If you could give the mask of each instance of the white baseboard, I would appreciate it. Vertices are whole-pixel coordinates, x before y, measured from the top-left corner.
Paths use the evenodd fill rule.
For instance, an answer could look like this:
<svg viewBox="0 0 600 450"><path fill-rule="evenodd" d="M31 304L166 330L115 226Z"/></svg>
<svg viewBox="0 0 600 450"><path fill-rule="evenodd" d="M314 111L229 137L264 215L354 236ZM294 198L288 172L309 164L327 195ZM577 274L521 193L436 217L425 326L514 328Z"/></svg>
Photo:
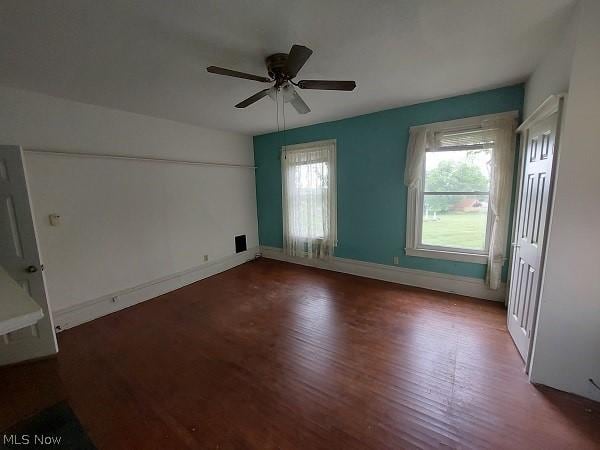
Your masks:
<svg viewBox="0 0 600 450"><path fill-rule="evenodd" d="M81 324L150 299L227 270L254 259L259 250L258 246L244 252L222 258L218 260L124 290L113 293L53 312L54 322L58 332Z"/></svg>
<svg viewBox="0 0 600 450"><path fill-rule="evenodd" d="M445 274L334 257L330 260L319 260L287 256L280 248L261 246L260 251L263 257L308 266L375 279L489 300L504 302L505 284L498 290L489 290L481 279ZM53 312L54 322L58 332L67 329L164 294L203 279L222 272L253 259L260 249L256 247L245 252L223 258L219 260L127 289L113 293Z"/></svg>
<svg viewBox="0 0 600 450"><path fill-rule="evenodd" d="M504 302L505 296L505 287L504 283L498 290L492 290L487 287L482 279L432 272L395 266L391 266L336 257L326 260L322 260L288 256L279 248L261 246L261 255L266 258L272 259L344 273L391 282L445 292L494 301Z"/></svg>

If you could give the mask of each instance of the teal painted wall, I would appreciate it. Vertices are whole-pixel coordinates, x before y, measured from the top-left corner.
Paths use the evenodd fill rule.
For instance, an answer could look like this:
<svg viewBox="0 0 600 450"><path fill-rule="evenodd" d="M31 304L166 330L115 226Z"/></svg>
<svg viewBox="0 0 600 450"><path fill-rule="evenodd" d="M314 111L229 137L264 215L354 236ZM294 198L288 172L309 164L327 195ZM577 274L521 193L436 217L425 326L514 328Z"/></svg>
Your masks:
<svg viewBox="0 0 600 450"><path fill-rule="evenodd" d="M522 111L524 96L524 84L512 86L413 105L316 125L287 130L285 134L285 143L289 145L327 139L337 139L338 246L335 251L335 256L357 260L392 265L394 256L399 256L399 266L444 273L480 278L485 276L486 265L405 256L405 239L407 190L403 183L403 178L409 127L423 124L515 110ZM282 132L254 136L254 153L256 169L256 186L260 245L282 248L283 244L280 150L283 140Z"/></svg>

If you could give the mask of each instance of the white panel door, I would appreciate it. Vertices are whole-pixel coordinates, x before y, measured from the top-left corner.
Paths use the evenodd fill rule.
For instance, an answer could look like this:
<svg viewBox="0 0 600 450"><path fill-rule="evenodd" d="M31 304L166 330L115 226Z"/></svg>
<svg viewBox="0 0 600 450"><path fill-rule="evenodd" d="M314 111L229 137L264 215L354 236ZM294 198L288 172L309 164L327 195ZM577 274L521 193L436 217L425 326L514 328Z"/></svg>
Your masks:
<svg viewBox="0 0 600 450"><path fill-rule="evenodd" d="M521 163L522 168L519 183L519 195L514 233L507 321L509 331L523 359L527 363L534 333L541 278L545 240L552 189L552 172L558 123L559 111L533 123L522 135L524 142Z"/></svg>
<svg viewBox="0 0 600 450"><path fill-rule="evenodd" d="M45 283L32 216L24 167L22 150L16 146L0 146L0 263L8 273L39 305L42 309L44 316L37 324L0 336L0 365L15 363L56 353L58 349L52 321L46 296Z"/></svg>

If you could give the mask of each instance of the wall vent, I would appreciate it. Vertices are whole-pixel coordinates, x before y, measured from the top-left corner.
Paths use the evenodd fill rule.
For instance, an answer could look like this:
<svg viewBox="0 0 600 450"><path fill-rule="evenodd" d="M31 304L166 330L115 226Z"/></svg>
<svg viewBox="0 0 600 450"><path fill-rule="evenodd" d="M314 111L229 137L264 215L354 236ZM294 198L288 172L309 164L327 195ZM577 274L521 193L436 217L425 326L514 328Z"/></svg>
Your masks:
<svg viewBox="0 0 600 450"><path fill-rule="evenodd" d="M235 243L236 253L238 253L243 252L247 250L246 235L238 235L240 236L235 236Z"/></svg>

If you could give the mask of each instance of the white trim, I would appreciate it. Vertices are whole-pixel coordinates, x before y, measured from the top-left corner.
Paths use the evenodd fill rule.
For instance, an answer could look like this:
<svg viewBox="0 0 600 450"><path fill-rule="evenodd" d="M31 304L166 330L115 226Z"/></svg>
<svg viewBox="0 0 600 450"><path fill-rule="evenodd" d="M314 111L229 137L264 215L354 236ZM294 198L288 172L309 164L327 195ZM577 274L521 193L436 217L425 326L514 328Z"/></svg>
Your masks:
<svg viewBox="0 0 600 450"><path fill-rule="evenodd" d="M483 121L494 120L505 118L511 118L518 119L519 115L519 111L516 110L512 111L493 114L474 116L458 119L447 121L438 122L409 127L409 130L413 130L425 128L433 131L450 130L456 128L460 128L473 126L480 127Z"/></svg>
<svg viewBox="0 0 600 450"><path fill-rule="evenodd" d="M336 146L336 139L329 139L327 140L313 141L296 144L290 145L286 145L282 146L282 151L286 152L290 152L307 149L307 148L320 147L332 145Z"/></svg>
<svg viewBox="0 0 600 450"><path fill-rule="evenodd" d="M104 154L77 152L67 152L50 150L28 149L24 149L25 152L50 156L61 157L92 158L110 159L119 160L138 161L156 163L178 164L183 165L238 168L252 169L256 169L256 166L231 163L184 160L171 159L151 157L143 157L123 155L113 154Z"/></svg>
<svg viewBox="0 0 600 450"><path fill-rule="evenodd" d="M61 331L84 323L164 294L203 279L225 271L255 258L258 251L258 246L243 252L225 257L215 261L146 283L127 289L113 293L53 312L54 319L57 331Z"/></svg>
<svg viewBox="0 0 600 450"><path fill-rule="evenodd" d="M483 254L469 253L456 251L429 249L431 248L406 248L405 251L406 255L411 256L440 259L463 262L467 262L481 264L487 264L488 260L487 254Z"/></svg>
<svg viewBox="0 0 600 450"><path fill-rule="evenodd" d="M555 94L551 95L543 102L536 109L530 116L526 118L524 122L517 128L516 132L520 133L531 127L534 123L547 117L553 114L559 110L561 106L561 100L565 99L567 94L563 93L559 94Z"/></svg>
<svg viewBox="0 0 600 450"><path fill-rule="evenodd" d="M432 290L456 294L488 300L504 302L505 288L504 283L499 290L490 290L482 279L425 271L421 270L360 261L336 257L332 257L328 260L312 259L288 256L279 248L261 246L261 255L266 258L343 273L401 284L424 288Z"/></svg>

